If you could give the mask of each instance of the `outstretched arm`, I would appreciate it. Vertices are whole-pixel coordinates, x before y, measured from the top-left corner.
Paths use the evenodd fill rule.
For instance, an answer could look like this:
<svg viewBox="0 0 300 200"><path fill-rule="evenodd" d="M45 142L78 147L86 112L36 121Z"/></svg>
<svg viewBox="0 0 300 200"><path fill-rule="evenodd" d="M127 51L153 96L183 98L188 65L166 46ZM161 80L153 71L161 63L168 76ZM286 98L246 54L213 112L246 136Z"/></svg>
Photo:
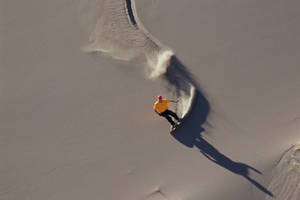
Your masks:
<svg viewBox="0 0 300 200"><path fill-rule="evenodd" d="M166 100L168 104L170 102L177 103L178 103L178 100L174 100L168 99Z"/></svg>

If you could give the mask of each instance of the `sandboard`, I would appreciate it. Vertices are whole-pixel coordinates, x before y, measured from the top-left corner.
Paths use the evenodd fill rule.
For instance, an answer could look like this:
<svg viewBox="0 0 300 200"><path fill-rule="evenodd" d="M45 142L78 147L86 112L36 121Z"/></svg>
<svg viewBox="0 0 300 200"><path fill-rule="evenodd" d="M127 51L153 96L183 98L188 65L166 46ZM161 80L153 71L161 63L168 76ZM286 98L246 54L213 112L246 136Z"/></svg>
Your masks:
<svg viewBox="0 0 300 200"><path fill-rule="evenodd" d="M170 134L172 134L181 126L182 122L179 122L179 123L174 126L176 127L172 127L172 125L170 129Z"/></svg>

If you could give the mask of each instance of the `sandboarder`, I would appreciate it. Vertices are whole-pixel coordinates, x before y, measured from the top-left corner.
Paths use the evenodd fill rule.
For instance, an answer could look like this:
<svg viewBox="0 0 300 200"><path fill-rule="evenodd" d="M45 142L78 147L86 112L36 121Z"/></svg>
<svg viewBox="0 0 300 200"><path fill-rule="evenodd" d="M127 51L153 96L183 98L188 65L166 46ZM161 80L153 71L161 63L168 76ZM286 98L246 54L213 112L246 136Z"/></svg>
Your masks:
<svg viewBox="0 0 300 200"><path fill-rule="evenodd" d="M180 119L177 115L177 114L168 109L168 103L171 102L177 103L179 101L176 101L168 99L162 99L162 96L158 95L157 98L158 99L154 104L153 108L156 113L161 116L167 119L170 124L171 124L173 129L177 128L176 127L176 125L180 123L181 120ZM172 116L177 122L177 124L173 121L171 117L169 116Z"/></svg>

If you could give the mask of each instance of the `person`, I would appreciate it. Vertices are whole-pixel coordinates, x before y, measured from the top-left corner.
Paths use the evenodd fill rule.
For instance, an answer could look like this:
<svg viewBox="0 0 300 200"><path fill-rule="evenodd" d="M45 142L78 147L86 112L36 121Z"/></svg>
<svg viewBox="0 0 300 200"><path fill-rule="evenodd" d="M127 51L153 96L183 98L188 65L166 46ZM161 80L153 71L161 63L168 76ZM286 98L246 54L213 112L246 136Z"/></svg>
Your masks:
<svg viewBox="0 0 300 200"><path fill-rule="evenodd" d="M180 123L180 119L177 115L177 114L168 109L168 103L172 102L176 103L179 101L176 101L168 99L162 99L162 96L158 95L160 96L157 96L157 100L154 104L153 108L156 113L162 117L166 118L168 121L172 126L172 128L175 128L176 124L171 117L171 116L178 122L176 123Z"/></svg>

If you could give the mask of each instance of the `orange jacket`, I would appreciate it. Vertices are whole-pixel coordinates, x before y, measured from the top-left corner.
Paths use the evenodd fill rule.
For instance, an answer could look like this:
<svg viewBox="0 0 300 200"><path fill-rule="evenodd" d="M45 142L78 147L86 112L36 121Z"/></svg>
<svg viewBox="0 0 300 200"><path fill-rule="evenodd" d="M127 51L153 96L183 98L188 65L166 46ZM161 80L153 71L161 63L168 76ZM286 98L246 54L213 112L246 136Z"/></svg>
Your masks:
<svg viewBox="0 0 300 200"><path fill-rule="evenodd" d="M168 108L168 103L173 101L168 99L164 99L162 100L160 101L162 102L156 101L154 104L153 109L157 111L157 112L161 114L161 113L165 112Z"/></svg>

